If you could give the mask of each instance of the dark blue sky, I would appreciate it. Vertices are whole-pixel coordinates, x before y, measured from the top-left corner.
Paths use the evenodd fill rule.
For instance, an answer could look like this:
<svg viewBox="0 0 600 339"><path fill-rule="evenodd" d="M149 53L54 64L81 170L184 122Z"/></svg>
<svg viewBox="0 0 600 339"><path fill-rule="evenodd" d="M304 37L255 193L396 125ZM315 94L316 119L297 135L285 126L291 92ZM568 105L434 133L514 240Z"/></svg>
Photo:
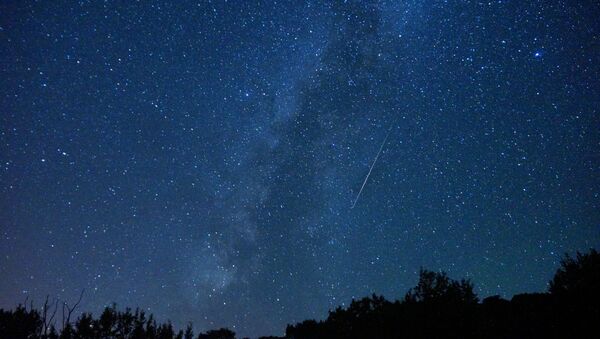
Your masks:
<svg viewBox="0 0 600 339"><path fill-rule="evenodd" d="M417 280L419 267L447 271L452 278L472 278L480 297L544 290L563 253L600 246L600 5L595 1L412 1L277 1L151 1L145 2L3 1L0 10L0 307L11 308L28 297L40 303L46 294L72 302L86 288L82 309L97 312L105 305L138 306L182 326L191 320L199 331L226 325L242 335L282 334L287 323L326 316L327 310L374 292L392 299L401 297ZM388 131L389 136L355 207L350 208Z"/></svg>

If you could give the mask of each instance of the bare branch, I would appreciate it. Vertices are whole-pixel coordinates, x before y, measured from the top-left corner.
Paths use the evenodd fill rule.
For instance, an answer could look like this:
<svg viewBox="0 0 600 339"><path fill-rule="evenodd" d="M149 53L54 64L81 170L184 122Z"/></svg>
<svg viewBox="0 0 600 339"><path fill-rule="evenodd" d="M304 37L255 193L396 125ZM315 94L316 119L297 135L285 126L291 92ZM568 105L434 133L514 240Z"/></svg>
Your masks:
<svg viewBox="0 0 600 339"><path fill-rule="evenodd" d="M49 295L46 295L42 310L42 320L43 328L40 330L43 330L43 335L45 336L47 333L47 315L48 305Z"/></svg>
<svg viewBox="0 0 600 339"><path fill-rule="evenodd" d="M64 331L65 325L65 308L67 307L67 303L65 302L63 302L62 307L62 325L61 329L63 329Z"/></svg>
<svg viewBox="0 0 600 339"><path fill-rule="evenodd" d="M53 310L51 305L49 305L49 296L47 295L43 306L42 315L42 324L43 326L41 330L43 331L43 337L47 336L48 331L57 312L58 306L58 302L59 302L58 298L55 300ZM48 314L49 306L52 313L52 314L49 319Z"/></svg>
<svg viewBox="0 0 600 339"><path fill-rule="evenodd" d="M48 321L48 325L50 325L54 326L54 325L53 321L57 312L59 299L57 298L55 302L54 309L52 315Z"/></svg>
<svg viewBox="0 0 600 339"><path fill-rule="evenodd" d="M26 312L27 309L27 304L29 297L29 295L27 295L23 304L23 305L25 309Z"/></svg>
<svg viewBox="0 0 600 339"><path fill-rule="evenodd" d="M72 313L73 313L80 303L83 297L85 290L86 289L82 289L80 296L78 300L71 309L68 305L68 304L65 303L64 305L66 306L68 312L67 313L66 324L69 324ZM63 329L65 325L65 323L64 322L63 325Z"/></svg>

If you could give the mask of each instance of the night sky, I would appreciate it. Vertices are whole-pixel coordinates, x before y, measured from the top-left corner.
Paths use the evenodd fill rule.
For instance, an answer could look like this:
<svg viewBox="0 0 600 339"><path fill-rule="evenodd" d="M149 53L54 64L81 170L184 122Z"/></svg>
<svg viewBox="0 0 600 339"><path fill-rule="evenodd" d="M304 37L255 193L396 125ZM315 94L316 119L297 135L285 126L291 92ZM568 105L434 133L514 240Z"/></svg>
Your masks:
<svg viewBox="0 0 600 339"><path fill-rule="evenodd" d="M328 310L374 292L396 300L417 282L419 267L446 271L452 278L472 278L480 297L545 290L564 253L600 248L600 3L596 1L329 1L294 1L105 1L1 1L0 19L0 307L13 308L28 297L40 305L47 294L73 303L85 288L81 310L99 312L105 305L138 306L179 327L192 320L196 331L228 326L241 335L282 334L287 323L326 316ZM351 208L367 175L368 179L355 206Z"/></svg>

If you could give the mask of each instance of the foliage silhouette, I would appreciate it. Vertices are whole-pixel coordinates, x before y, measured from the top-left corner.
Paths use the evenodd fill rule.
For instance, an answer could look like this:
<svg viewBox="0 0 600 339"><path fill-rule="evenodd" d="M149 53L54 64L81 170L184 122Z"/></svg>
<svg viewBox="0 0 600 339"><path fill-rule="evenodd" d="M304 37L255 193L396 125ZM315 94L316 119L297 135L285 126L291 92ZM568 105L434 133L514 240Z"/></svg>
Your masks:
<svg viewBox="0 0 600 339"><path fill-rule="evenodd" d="M453 280L444 273L420 270L418 284L407 292L402 301L391 302L380 296L375 295L352 301L347 308L338 307L330 312L324 321L306 320L297 324L287 326L285 338L303 339L334 338L536 338L559 337L589 337L589 333L599 333L600 305L600 255L595 249L585 254L578 253L574 258L566 255L549 285L548 293L516 294L510 301L497 296L487 297L480 303L469 280ZM171 323L157 323L153 316L138 309L119 311L115 305L105 308L97 319L90 313L83 313L74 321L69 317L80 300L72 307L65 306L60 331L56 327L57 320L54 316L58 307L58 301L50 303L47 297L41 310L34 309L32 302L29 308L25 305L19 305L13 310L0 310L0 338L65 339L102 339L106 338L151 339L235 339L235 332L225 328L211 330L194 337L193 327L189 323L185 330L175 331ZM260 337L274 339L279 337Z"/></svg>
<svg viewBox="0 0 600 339"><path fill-rule="evenodd" d="M220 328L222 329L215 330L211 330L198 336L198 339L235 339L235 332L225 328Z"/></svg>

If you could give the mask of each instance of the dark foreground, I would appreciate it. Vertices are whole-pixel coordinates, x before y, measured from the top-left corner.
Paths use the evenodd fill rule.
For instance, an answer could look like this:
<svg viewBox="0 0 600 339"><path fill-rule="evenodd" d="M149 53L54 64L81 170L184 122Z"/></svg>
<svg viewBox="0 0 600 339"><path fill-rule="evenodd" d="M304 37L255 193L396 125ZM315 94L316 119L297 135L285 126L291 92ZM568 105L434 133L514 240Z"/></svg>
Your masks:
<svg viewBox="0 0 600 339"><path fill-rule="evenodd" d="M592 249L588 254L579 254L574 258L566 256L550 283L548 293L524 294L516 295L509 301L496 296L487 298L480 302L474 292L472 283L467 280L456 281L449 278L446 274L422 270L418 285L410 290L402 300L391 302L375 295L354 301L345 309L339 307L331 312L324 321L309 320L293 325L288 325L285 338L498 338L595 338L600 334L600 254ZM19 305L15 310L0 310L0 338L67 339L82 338L230 339L235 338L235 333L227 329L214 330L195 335L190 324L185 330L175 331L170 323L159 324L153 318L142 311L127 309L121 312L114 307L107 308L97 319L88 313L83 313L76 319L71 319L77 306L47 302L39 310L27 305Z"/></svg>

